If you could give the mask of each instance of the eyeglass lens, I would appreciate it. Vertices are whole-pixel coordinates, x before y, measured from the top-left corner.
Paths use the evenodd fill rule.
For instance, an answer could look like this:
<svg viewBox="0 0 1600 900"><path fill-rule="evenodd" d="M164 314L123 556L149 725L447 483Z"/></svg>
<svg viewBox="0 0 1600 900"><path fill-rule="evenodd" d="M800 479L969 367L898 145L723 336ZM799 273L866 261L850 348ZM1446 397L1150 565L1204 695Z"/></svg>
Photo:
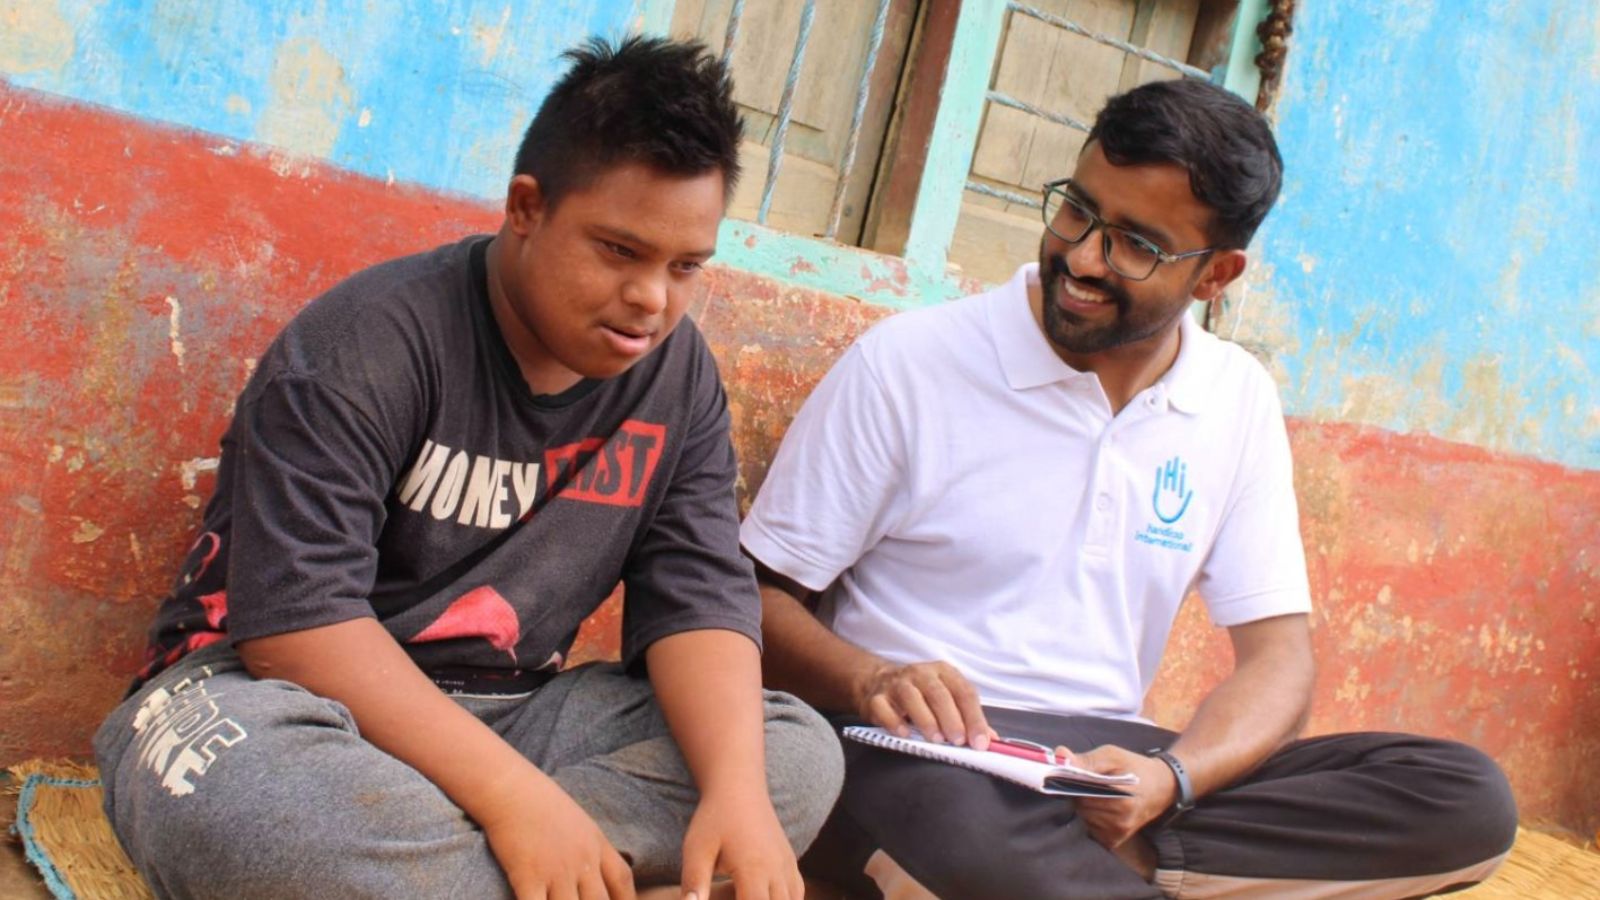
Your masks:
<svg viewBox="0 0 1600 900"><path fill-rule="evenodd" d="M1151 274L1161 260L1155 248L1121 228L1102 224L1103 250L1107 264L1121 276L1134 280L1142 280ZM1060 188L1055 186L1047 191L1043 210L1046 223L1057 236L1069 243L1077 243L1085 238L1096 223L1096 218L1083 206Z"/></svg>

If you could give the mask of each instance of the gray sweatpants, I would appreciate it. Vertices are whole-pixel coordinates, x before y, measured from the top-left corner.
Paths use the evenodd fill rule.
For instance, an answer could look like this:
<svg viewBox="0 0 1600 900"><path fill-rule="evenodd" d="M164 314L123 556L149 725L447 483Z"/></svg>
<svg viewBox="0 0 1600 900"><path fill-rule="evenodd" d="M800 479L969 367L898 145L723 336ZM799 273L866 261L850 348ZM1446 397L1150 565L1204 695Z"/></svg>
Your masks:
<svg viewBox="0 0 1600 900"><path fill-rule="evenodd" d="M123 847L159 896L250 898L509 898L511 891L480 830L432 781L361 738L347 708L285 681L254 679L231 649L216 645L196 652L154 678L114 711L96 734L95 749L104 782L106 812ZM552 777L592 816L614 846L632 861L637 884L672 883L679 877L682 839L699 794L646 680L627 677L616 664L591 664L563 673L530 694L508 697L459 696L455 699ZM820 715L789 695L768 691L764 702L768 785L777 814L797 853L808 847L829 812L842 781L842 759L836 736Z"/></svg>

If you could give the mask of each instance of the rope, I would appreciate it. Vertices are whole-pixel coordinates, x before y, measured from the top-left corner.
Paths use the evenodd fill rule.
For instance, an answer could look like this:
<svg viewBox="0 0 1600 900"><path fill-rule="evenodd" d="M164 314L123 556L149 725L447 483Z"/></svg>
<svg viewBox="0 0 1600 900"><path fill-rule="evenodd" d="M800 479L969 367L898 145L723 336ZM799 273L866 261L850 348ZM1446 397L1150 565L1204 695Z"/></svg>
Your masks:
<svg viewBox="0 0 1600 900"><path fill-rule="evenodd" d="M849 176L853 170L859 138L870 89L870 78L875 67L885 28L891 0L879 0L879 5L869 39L866 60L862 70L856 96L856 101L843 158L836 184L825 235L830 240L835 238L842 213Z"/></svg>
<svg viewBox="0 0 1600 900"><path fill-rule="evenodd" d="M1288 42L1293 30L1292 21L1295 9L1295 0L1272 0L1270 12L1256 28L1263 50L1256 56L1255 62L1262 76L1256 102L1258 110L1264 112L1269 109L1281 84L1285 60L1288 52Z"/></svg>
<svg viewBox="0 0 1600 900"><path fill-rule="evenodd" d="M816 0L806 0L803 10L794 52L780 101L777 129L769 153L769 166L757 217L757 223L766 224L779 172L781 168L784 143L791 118L793 98L800 73L815 14Z"/></svg>

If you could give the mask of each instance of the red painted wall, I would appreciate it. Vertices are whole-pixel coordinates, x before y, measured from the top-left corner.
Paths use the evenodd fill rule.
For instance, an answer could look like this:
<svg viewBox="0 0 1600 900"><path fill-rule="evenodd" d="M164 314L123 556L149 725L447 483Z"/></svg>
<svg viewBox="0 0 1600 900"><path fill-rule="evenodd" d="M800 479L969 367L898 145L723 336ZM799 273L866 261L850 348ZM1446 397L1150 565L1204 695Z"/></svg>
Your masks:
<svg viewBox="0 0 1600 900"><path fill-rule="evenodd" d="M100 717L116 702L140 655L145 625L189 539L210 485L202 460L214 457L234 397L272 334L307 299L363 265L496 227L498 214L486 205L373 181L0 85L0 379L0 701L0 764L40 754L82 754ZM1392 727L1470 740L1490 751L1510 770L1527 818L1591 834L1600 823L1600 558L1600 472L1577 471L1434 440L1346 426L1292 423L1305 534L1318 606L1316 634L1322 673L1313 731ZM884 310L841 298L790 289L755 275L714 268L709 293L693 310L724 367L748 498L797 405L839 352ZM1226 641L1190 605L1149 708L1165 724L1181 724L1203 691L1228 667ZM607 655L615 648L616 607L598 612L573 656Z"/></svg>

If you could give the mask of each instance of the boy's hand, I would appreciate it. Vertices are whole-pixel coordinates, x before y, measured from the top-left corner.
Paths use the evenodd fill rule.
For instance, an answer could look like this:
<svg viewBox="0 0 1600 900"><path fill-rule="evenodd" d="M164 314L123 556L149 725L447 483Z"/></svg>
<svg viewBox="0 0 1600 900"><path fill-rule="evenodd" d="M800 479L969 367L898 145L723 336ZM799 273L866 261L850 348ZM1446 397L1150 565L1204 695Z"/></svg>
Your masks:
<svg viewBox="0 0 1600 900"><path fill-rule="evenodd" d="M758 791L744 797L705 796L692 817L684 839L682 875L683 897L708 900L713 873L729 875L739 900L804 900L804 886L794 852L764 791Z"/></svg>
<svg viewBox="0 0 1600 900"><path fill-rule="evenodd" d="M479 819L495 859L503 867L517 900L634 900L635 894L630 866L609 842L593 819L552 780L508 795L517 799L498 805L502 811Z"/></svg>

